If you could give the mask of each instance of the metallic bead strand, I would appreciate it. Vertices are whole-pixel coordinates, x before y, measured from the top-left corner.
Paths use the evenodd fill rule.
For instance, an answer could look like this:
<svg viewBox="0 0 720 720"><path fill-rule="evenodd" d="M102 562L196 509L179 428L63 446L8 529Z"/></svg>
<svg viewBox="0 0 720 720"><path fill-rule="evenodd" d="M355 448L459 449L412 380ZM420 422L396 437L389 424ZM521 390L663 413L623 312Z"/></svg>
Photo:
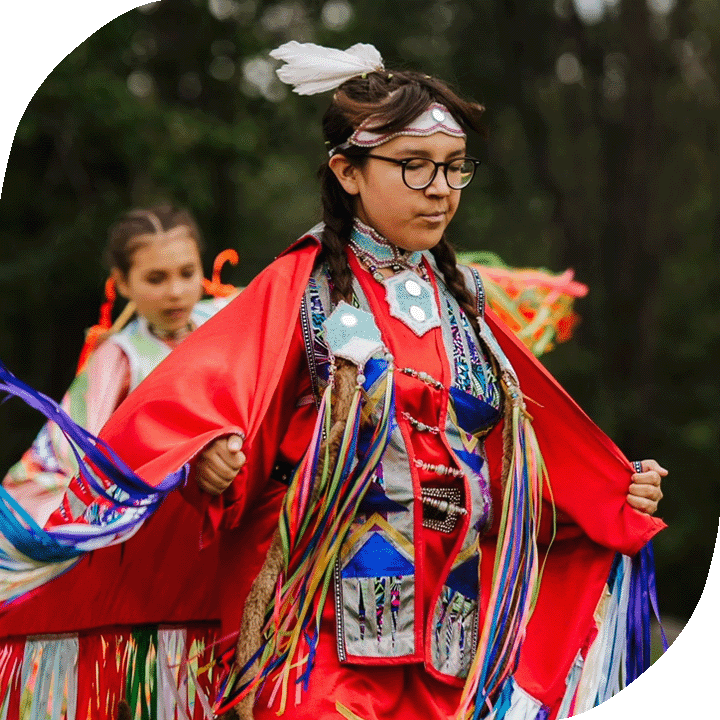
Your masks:
<svg viewBox="0 0 720 720"><path fill-rule="evenodd" d="M435 473L442 476L445 475L451 475L455 477L460 477L464 475L463 471L457 468L454 468L440 464L439 466L424 462L418 458L414 459L414 463L417 467L426 471Z"/></svg>
<svg viewBox="0 0 720 720"><path fill-rule="evenodd" d="M420 432L429 432L433 434L440 434L440 428L436 426L431 426L424 423L414 418L403 410L402 415L410 424L416 430Z"/></svg>
<svg viewBox="0 0 720 720"><path fill-rule="evenodd" d="M424 371L418 371L412 368L402 368L400 371L405 374L413 377L435 388L440 390L444 388L443 384Z"/></svg>
<svg viewBox="0 0 720 720"><path fill-rule="evenodd" d="M441 512L446 514L463 515L467 515L467 509L459 506L449 501L423 495L422 498L422 503L431 507Z"/></svg>

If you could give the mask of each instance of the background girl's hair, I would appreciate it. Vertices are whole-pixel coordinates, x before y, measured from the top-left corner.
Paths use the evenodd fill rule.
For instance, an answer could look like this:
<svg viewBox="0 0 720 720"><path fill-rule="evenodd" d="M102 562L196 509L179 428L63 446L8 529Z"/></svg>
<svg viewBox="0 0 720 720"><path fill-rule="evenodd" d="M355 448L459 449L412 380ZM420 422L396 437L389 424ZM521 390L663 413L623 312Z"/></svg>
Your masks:
<svg viewBox="0 0 720 720"><path fill-rule="evenodd" d="M443 104L466 131L472 130L486 138L487 132L481 120L485 108L477 102L463 99L446 83L439 79L413 71L381 71L350 79L338 88L323 118L323 131L326 145L331 148L344 143L361 123L372 116L374 132L385 134L399 131L435 102ZM345 192L326 161L319 170L324 225L321 259L327 262L334 288L333 295L335 302L344 299L349 303L352 290L352 274L347 263L344 247L349 238L353 220L353 198ZM466 288L463 277L457 267L455 253L444 236L440 243L431 251L450 291L466 313L474 328L478 331L474 299ZM342 152L353 163L361 166L370 150L352 145Z"/></svg>
<svg viewBox="0 0 720 720"><path fill-rule="evenodd" d="M138 208L128 211L110 228L105 253L105 260L109 267L118 269L123 275L127 275L132 265L133 254L144 244L138 237L162 233L182 226L188 228L189 235L196 243L201 255L205 246L196 220L188 210L168 204L161 204L148 208Z"/></svg>

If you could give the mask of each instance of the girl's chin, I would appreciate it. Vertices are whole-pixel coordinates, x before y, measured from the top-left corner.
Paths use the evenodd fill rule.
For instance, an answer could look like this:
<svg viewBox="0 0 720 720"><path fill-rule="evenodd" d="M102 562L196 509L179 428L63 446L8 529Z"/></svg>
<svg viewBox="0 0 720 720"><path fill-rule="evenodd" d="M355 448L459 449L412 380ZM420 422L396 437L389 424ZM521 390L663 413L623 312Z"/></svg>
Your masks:
<svg viewBox="0 0 720 720"><path fill-rule="evenodd" d="M397 246L409 252L430 250L440 242L444 233L440 231L425 232L416 233L405 241L402 240L398 243L393 243Z"/></svg>

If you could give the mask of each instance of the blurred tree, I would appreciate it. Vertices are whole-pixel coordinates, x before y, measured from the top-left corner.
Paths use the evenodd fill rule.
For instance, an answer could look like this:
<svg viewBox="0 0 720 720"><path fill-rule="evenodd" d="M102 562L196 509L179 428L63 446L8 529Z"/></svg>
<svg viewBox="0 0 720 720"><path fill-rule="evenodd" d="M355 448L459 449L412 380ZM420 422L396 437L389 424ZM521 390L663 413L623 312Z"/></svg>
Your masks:
<svg viewBox="0 0 720 720"><path fill-rule="evenodd" d="M398 3L385 0L163 0L125 14L99 30L69 55L40 87L21 121L9 160L0 211L0 357L24 379L58 398L70 381L84 330L95 321L105 272L99 260L109 224L126 208L170 197L194 210L208 239L208 258L228 245L240 251L241 265L229 279L244 283L320 216L315 172L324 154L319 122L327 97L295 97L276 79L267 51L290 38L343 47L362 41L375 43L389 66L409 66L442 76L487 105L488 145L471 137L469 150L486 161L465 196L451 233L463 249L492 249L512 265L572 266L592 291L579 308L585 319L576 340L547 356L547 364L582 405L632 458L654 456L671 469L661 512L672 527L658 538L658 569L664 610L687 618L700 595L710 560L719 509L720 392L716 378L720 346L720 158L718 153L720 37L717 0L499 0L409 0L402 4L402 22L387 22L398 15ZM0 453L2 468L17 459L39 427L40 419L11 402L0 409L4 438Z"/></svg>

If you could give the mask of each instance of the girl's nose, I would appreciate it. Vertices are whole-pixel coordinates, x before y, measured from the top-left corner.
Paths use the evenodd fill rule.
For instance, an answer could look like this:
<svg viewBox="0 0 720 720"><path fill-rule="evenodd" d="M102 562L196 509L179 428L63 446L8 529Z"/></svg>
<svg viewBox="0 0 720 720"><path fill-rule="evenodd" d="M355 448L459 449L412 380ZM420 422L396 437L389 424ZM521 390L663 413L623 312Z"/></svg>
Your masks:
<svg viewBox="0 0 720 720"><path fill-rule="evenodd" d="M445 167L438 167L434 178L430 185L425 188L425 192L428 194L438 196L446 196L450 194L451 189L447 182L445 174Z"/></svg>
<svg viewBox="0 0 720 720"><path fill-rule="evenodd" d="M184 285L183 281L179 278L175 278L170 281L168 285L168 295L171 297L178 297L182 295L183 291Z"/></svg>

